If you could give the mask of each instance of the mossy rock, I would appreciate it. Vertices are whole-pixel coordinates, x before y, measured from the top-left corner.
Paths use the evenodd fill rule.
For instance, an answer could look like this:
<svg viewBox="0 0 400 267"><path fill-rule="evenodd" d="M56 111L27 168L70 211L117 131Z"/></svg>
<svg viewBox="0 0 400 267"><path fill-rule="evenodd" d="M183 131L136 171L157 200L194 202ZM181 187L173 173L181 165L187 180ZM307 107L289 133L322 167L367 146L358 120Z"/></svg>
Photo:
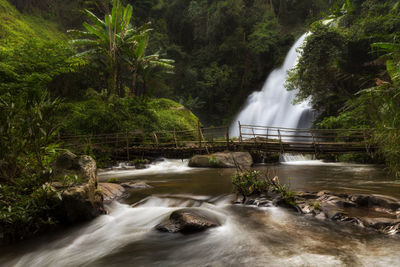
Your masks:
<svg viewBox="0 0 400 267"><path fill-rule="evenodd" d="M189 166L192 167L218 168L235 168L237 165L243 168L250 168L253 164L253 160L251 156L248 152L219 152L221 153L216 153L209 155L197 155L191 158L189 162Z"/></svg>

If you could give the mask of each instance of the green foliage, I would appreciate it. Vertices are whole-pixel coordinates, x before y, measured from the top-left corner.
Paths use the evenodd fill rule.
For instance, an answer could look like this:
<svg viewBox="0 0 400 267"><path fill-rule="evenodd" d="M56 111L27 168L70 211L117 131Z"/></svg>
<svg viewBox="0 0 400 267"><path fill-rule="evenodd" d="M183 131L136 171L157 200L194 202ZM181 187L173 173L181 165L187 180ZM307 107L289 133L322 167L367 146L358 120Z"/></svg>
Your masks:
<svg viewBox="0 0 400 267"><path fill-rule="evenodd" d="M220 164L219 160L214 156L211 156L209 159L209 161L210 165L216 167L214 166L219 166Z"/></svg>
<svg viewBox="0 0 400 267"><path fill-rule="evenodd" d="M305 99L311 96L313 106L320 114L317 125L324 128L371 129L372 133L367 142L379 145L379 153L384 157L389 168L395 175L399 177L399 163L400 139L397 131L400 127L399 123L400 113L399 100L400 76L400 46L396 38L400 32L399 11L397 1L388 1L368 0L363 2L357 1L342 1L339 12L333 13L335 19L330 23L315 23L312 28L312 33L308 38L298 65L289 75L288 89L299 89L299 99ZM340 159L353 160L361 160L353 154Z"/></svg>
<svg viewBox="0 0 400 267"><path fill-rule="evenodd" d="M232 178L232 182L237 193L239 193L245 197L250 196L254 194L259 194L268 192L270 190L270 186L269 182L260 178L260 174L258 171L252 170L254 171L236 172Z"/></svg>
<svg viewBox="0 0 400 267"><path fill-rule="evenodd" d="M269 172L262 173L258 171L252 170L239 170L234 174L232 178L232 182L234 186L234 190L245 198L249 196L254 195L266 194L270 192L278 193L287 204L292 206L296 206L296 193L290 190L290 186L286 185L281 185L277 177L271 178Z"/></svg>
<svg viewBox="0 0 400 267"><path fill-rule="evenodd" d="M111 178L106 181L108 183L121 183L115 178Z"/></svg>
<svg viewBox="0 0 400 267"><path fill-rule="evenodd" d="M165 99L119 98L115 98L113 101L105 102L101 100L92 99L85 101L70 103L66 104L71 115L68 120L64 122L62 133L71 135L89 134L112 133L141 130L147 133L158 130L169 130L173 129L180 130L191 130L196 129L198 120L191 112L179 104L171 100Z"/></svg>
<svg viewBox="0 0 400 267"><path fill-rule="evenodd" d="M141 1L129 0L135 10L139 9L139 18L143 24L150 20L155 31L151 39L155 45L149 44L148 48L152 54L160 48L166 52L167 57L175 60L175 68L174 75L166 78L169 87L173 89L174 98L178 100L188 108L192 109L207 124L221 125L230 121L250 93L261 86L268 72L282 62L284 56L294 40L293 36L285 31L279 25L277 16L266 1L249 1L235 0L213 1L186 1L182 0L166 1L147 0L146 4ZM178 9L181 16L175 16ZM304 9L308 9L311 5L305 5Z"/></svg>
<svg viewBox="0 0 400 267"><path fill-rule="evenodd" d="M135 94L143 96L150 79L158 70L163 69L169 70L173 69L173 60L167 59L162 59L158 53L146 55L146 49L148 45L150 28L147 23L140 27L136 27L131 24L133 10L131 5L122 6L120 0L114 0L111 12L110 14L106 14L103 21L92 12L86 9L85 11L93 24L83 22L84 31L70 31L83 38L72 40L70 43L84 50L75 56L88 58L92 61L99 61L107 67L109 96L117 94L120 96L125 96L125 86L129 87L131 96ZM125 78L128 74L130 76L129 83L126 83ZM139 77L141 80L141 87L138 87ZM124 74L123 70L130 70Z"/></svg>
<svg viewBox="0 0 400 267"><path fill-rule="evenodd" d="M178 102L190 110L194 110L202 108L205 104L205 102L199 99L201 98L197 97L194 97L194 99L190 93L189 96L187 98L181 97L179 97Z"/></svg>
<svg viewBox="0 0 400 267"><path fill-rule="evenodd" d="M6 0L0 0L0 49L8 49L15 45L19 45L27 41L31 38L39 38L42 40L46 40L59 41L65 39L65 35L61 33L57 27L57 24L49 21L37 16L22 14Z"/></svg>
<svg viewBox="0 0 400 267"><path fill-rule="evenodd" d="M48 87L56 86L59 84L50 85L54 78L67 74L76 70L81 61L69 58L74 52L63 42L44 41L33 38L22 44L17 46L12 50L0 51L0 94L7 92L15 96L22 94L27 97L34 98L35 96L40 97L40 91Z"/></svg>
<svg viewBox="0 0 400 267"><path fill-rule="evenodd" d="M22 186L28 179L30 185L32 177L26 178L20 184L13 186L0 184L0 232L3 233L4 237L7 242L13 242L32 236L38 232L42 232L50 227L54 226L57 222L54 216L53 217L56 206L53 200L55 196L55 192L47 185L32 187Z"/></svg>
<svg viewBox="0 0 400 267"><path fill-rule="evenodd" d="M51 101L44 92L40 99L30 99L28 106L24 98L13 97L9 94L0 96L0 230L8 241L13 241L27 237L45 229L56 222L54 217L55 203L50 201L55 195L45 183L50 181L52 170L50 164L57 155L58 146L55 140L59 124L54 120L60 106L59 101Z"/></svg>

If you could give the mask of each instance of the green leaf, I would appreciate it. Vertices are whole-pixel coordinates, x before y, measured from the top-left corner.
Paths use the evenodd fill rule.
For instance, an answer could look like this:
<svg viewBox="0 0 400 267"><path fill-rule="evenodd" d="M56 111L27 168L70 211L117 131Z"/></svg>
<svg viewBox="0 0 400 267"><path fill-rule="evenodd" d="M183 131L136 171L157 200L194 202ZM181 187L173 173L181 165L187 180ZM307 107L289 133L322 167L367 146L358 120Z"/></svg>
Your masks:
<svg viewBox="0 0 400 267"><path fill-rule="evenodd" d="M93 13L90 11L86 9L85 10L86 14L100 27L104 27L105 25L104 21L103 21L99 18Z"/></svg>

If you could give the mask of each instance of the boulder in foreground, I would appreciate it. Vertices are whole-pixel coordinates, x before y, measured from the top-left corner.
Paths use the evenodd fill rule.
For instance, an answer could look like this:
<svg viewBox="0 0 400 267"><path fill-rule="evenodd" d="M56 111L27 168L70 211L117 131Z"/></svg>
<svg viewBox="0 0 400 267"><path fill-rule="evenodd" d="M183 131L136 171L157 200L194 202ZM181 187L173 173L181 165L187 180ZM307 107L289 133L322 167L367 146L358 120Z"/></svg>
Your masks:
<svg viewBox="0 0 400 267"><path fill-rule="evenodd" d="M81 181L81 184L53 182L51 185L54 190L59 192L60 200L58 206L58 211L60 220L69 223L73 223L90 220L106 212L103 206L103 197L101 193L98 189L97 174L97 168L95 160L91 157L86 155L78 156L69 151L65 151L54 161L54 177L58 178L67 176L72 177L76 177L76 181Z"/></svg>
<svg viewBox="0 0 400 267"><path fill-rule="evenodd" d="M221 225L217 218L212 214L203 210L191 209L182 209L174 211L170 216L169 219L157 225L156 229L163 232L177 233L178 232L186 234L190 234L200 232L205 230L209 228L216 227Z"/></svg>

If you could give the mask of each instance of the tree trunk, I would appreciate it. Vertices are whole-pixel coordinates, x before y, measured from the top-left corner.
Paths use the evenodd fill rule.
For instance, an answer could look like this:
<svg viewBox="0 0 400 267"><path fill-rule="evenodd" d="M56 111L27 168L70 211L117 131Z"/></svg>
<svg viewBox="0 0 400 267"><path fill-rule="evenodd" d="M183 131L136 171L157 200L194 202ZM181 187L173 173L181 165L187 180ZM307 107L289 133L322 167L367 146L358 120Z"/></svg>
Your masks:
<svg viewBox="0 0 400 267"><path fill-rule="evenodd" d="M136 83L137 77L137 68L135 68L132 73L131 87L130 90L130 96L134 96L135 92Z"/></svg>

